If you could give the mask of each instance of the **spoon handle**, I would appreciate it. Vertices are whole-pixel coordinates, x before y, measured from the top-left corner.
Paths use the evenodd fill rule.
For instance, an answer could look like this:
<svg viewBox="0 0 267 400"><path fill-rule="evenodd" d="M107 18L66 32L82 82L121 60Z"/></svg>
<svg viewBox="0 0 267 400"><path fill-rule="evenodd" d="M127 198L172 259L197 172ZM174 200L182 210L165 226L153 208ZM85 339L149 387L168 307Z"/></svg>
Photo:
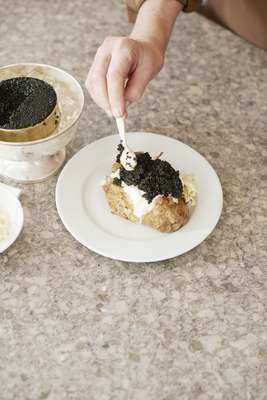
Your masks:
<svg viewBox="0 0 267 400"><path fill-rule="evenodd" d="M126 143L125 126L125 122L123 117L119 117L121 118L116 118L116 121L119 133L122 143L124 146L125 147L126 147Z"/></svg>

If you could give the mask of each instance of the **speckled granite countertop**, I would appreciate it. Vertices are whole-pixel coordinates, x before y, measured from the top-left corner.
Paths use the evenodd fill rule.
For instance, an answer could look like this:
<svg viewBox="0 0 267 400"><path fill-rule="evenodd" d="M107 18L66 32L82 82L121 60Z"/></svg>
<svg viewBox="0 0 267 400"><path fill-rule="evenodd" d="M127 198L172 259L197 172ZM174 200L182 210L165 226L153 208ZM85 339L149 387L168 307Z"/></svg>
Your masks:
<svg viewBox="0 0 267 400"><path fill-rule="evenodd" d="M66 232L57 215L54 198L57 176L41 184L22 186L24 193L22 200L25 212L25 228L18 241L0 260L0 400L22 399L133 400L219 399L262 400L267 398L266 365L267 358L266 325L266 232L263 228L267 221L266 198L267 163L267 54L198 15L183 15L177 24L168 53L166 67L151 85L142 103L131 110L128 129L164 132L191 145L211 162L219 174L224 189L224 211L216 230L205 242L189 253L169 261L152 264L134 264L112 261L86 250ZM122 2L84 0L68 1L58 0L38 1L0 0L0 65L26 61L50 63L67 70L83 82L97 47L106 35L115 34L121 35L129 31ZM89 142L113 132L114 126L87 96L78 134L68 153L69 157Z"/></svg>

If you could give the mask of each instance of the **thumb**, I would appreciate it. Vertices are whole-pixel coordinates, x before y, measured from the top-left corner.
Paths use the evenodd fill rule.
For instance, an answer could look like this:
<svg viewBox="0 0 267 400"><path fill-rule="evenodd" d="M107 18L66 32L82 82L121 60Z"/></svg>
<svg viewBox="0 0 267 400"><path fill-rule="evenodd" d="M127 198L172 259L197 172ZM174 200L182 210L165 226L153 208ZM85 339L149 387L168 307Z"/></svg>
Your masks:
<svg viewBox="0 0 267 400"><path fill-rule="evenodd" d="M144 69L144 66L139 64L131 75L127 83L127 85L125 91L125 100L130 102L135 102L139 100L143 95L146 88L148 84L152 79L153 78L153 74L151 70L149 69Z"/></svg>

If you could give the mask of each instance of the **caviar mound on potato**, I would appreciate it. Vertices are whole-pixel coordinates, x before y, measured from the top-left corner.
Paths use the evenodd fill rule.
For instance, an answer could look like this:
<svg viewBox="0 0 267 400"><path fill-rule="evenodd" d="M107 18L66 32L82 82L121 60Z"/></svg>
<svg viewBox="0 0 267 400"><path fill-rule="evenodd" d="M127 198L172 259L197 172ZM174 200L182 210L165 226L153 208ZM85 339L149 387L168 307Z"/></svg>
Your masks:
<svg viewBox="0 0 267 400"><path fill-rule="evenodd" d="M149 226L162 232L175 232L189 221L189 207L185 200L183 193L183 184L177 171L167 162L158 158L152 159L149 153L136 153L137 159L137 165L133 171L126 171L120 163L120 156L123 150L123 145L118 146L119 153L116 160L112 167L112 174L105 181L103 185L103 189L110 208L112 213L136 223L141 223ZM141 215L136 212L136 200L138 203L138 196L140 196L140 200L144 205L144 213ZM136 195L136 199L130 198L127 188L134 188Z"/></svg>

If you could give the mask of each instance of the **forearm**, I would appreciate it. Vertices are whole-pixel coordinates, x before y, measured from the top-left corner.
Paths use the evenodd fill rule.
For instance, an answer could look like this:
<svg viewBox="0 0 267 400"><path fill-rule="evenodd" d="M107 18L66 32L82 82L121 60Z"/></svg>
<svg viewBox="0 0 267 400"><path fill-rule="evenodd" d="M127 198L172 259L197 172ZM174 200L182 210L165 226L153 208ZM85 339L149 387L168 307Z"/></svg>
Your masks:
<svg viewBox="0 0 267 400"><path fill-rule="evenodd" d="M176 0L146 0L140 9L133 29L130 37L137 40L152 41L157 47L164 55L176 18L182 9L182 5Z"/></svg>

